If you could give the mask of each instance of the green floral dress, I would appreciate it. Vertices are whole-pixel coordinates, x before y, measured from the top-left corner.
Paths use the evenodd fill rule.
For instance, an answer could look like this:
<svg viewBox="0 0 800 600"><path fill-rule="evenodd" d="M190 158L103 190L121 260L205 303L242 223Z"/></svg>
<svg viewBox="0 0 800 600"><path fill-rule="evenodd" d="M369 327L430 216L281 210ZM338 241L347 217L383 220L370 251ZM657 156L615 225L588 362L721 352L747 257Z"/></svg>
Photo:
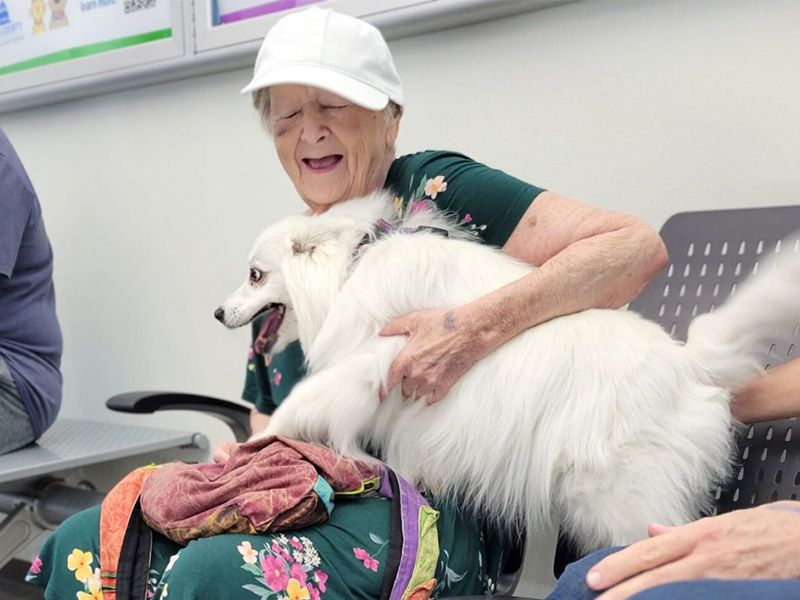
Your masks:
<svg viewBox="0 0 800 600"><path fill-rule="evenodd" d="M147 600L267 600L372 599L379 598L390 533L390 503L382 498L338 499L328 523L278 535L222 535L196 540L183 547L159 535L154 536L147 589ZM428 200L451 212L483 242L502 247L540 189L452 152L428 151L398 158L392 165L385 185L395 193L398 210L411 201ZM47 600L102 600L99 563L99 507L78 514L65 521L48 540L30 567L28 580L44 588ZM438 528L440 551L435 595L440 597L492 593L501 559L497 532L484 532L475 519L432 499L431 503L440 513ZM244 397L264 413L271 414L303 375L303 355L295 343L274 357L249 351ZM254 337L260 324L254 323Z"/></svg>

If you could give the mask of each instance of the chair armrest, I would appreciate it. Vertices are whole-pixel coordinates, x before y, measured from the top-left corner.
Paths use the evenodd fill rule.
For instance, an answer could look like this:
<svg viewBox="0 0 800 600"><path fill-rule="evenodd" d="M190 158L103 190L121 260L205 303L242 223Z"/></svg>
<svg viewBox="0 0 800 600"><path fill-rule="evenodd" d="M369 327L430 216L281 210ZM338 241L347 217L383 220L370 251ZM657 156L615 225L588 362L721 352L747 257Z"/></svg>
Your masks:
<svg viewBox="0 0 800 600"><path fill-rule="evenodd" d="M119 412L149 414L162 410L189 410L201 412L222 420L233 431L235 438L238 442L244 442L250 435L250 409L246 406L225 400L205 396L183 393L156 391L140 391L125 393L113 396L107 400L106 405L109 409Z"/></svg>

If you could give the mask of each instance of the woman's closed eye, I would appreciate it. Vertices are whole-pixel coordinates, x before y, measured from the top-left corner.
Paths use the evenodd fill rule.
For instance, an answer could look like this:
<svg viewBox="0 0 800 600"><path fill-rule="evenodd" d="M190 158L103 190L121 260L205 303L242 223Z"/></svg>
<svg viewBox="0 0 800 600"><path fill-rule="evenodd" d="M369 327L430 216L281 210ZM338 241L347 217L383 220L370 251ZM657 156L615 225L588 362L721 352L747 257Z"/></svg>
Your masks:
<svg viewBox="0 0 800 600"><path fill-rule="evenodd" d="M300 110L302 109L296 109L298 110L289 111L281 115L279 118L280 121L285 121L293 118L300 115L302 111Z"/></svg>
<svg viewBox="0 0 800 600"><path fill-rule="evenodd" d="M352 106L352 104L329 104L325 105L319 105L323 111L336 110L344 109L348 108Z"/></svg>

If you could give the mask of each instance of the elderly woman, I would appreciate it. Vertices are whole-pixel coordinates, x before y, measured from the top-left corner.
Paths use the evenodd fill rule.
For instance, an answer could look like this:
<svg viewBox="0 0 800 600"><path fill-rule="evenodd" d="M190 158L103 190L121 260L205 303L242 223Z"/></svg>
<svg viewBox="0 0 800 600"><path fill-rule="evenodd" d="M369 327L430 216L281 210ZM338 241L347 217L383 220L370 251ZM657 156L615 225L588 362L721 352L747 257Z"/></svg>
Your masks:
<svg viewBox="0 0 800 600"><path fill-rule="evenodd" d="M665 250L657 234L634 217L595 208L541 189L452 152L431 151L395 158L395 144L403 111L402 87L387 45L377 30L365 22L327 10L313 8L284 17L268 32L258 56L252 82L246 87L275 143L280 162L311 213L322 213L332 205L384 188L392 190L398 206L425 198L456 214L480 242L499 246L511 255L541 267L535 273L445 315L438 310L415 313L386 324L384 335L408 335L408 342L389 371L388 388L401 384L404 395L439 401L458 378L476 362L525 329L564 314L593 307L619 307L634 297L666 262ZM176 599L235 598L379 598L390 533L389 503L376 497L338 503L326 524L284 535L222 535L193 541L183 549L157 535L152 551L148 597ZM441 552L436 575L438 596L491 592L499 563L498 534L483 531L471 516L460 514L433 499L441 513L437 527ZM49 540L31 571L31 580L45 587L49 598L97 598L97 510L74 516ZM243 398L254 403L253 430L259 431L302 374L303 359L296 345L275 356L261 355L261 324L256 322ZM215 454L215 460L224 460L231 447L223 445Z"/></svg>

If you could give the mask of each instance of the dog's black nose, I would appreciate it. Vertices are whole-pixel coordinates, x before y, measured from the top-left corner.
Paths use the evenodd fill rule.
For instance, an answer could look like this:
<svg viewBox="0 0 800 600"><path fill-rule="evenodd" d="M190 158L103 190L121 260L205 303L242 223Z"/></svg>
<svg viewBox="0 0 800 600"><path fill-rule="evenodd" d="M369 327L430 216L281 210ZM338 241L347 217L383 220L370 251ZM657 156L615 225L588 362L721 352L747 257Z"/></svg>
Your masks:
<svg viewBox="0 0 800 600"><path fill-rule="evenodd" d="M219 322L224 323L224 310L221 306L215 310L214 315L214 316Z"/></svg>

